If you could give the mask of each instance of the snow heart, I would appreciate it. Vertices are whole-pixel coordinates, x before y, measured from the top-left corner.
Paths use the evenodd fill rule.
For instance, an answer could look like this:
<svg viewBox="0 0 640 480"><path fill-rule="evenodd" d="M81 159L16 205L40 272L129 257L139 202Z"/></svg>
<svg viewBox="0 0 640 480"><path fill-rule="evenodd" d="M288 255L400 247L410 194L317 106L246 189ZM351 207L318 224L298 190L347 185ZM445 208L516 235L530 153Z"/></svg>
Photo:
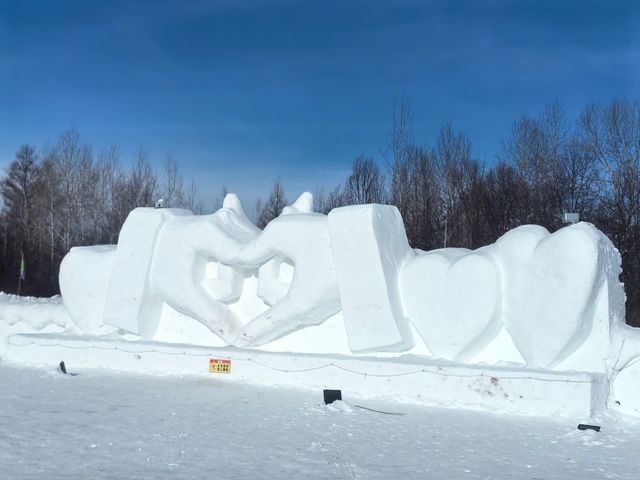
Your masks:
<svg viewBox="0 0 640 480"><path fill-rule="evenodd" d="M261 232L247 219L237 197L228 195L221 210L210 216L198 216L173 221L173 225L165 226L159 240L159 245L167 245L163 270L156 268L152 273L152 283L166 302L168 297L175 308L200 321L216 333L221 329L234 335L219 335L228 343L243 347L263 345L307 326L318 325L340 310L340 299L331 248L326 215L312 213L312 194L305 193L292 205L285 208L280 216L274 219ZM241 283L233 297L218 298L217 289L226 288L224 284L213 285L205 292L192 287L201 276L190 273L201 269L189 261L194 255L204 261L214 259L236 271L258 272L258 295L270 307L253 318L235 318L227 307L241 295ZM186 294L185 289L206 300L208 307L203 303L202 315L180 299ZM175 284L176 275L167 273L175 265L185 265L185 274L180 275L182 282ZM168 232L182 232L182 237L166 241ZM174 253L181 245L189 250L180 254L183 259L176 259Z"/></svg>
<svg viewBox="0 0 640 480"><path fill-rule="evenodd" d="M279 217L273 220L255 240L241 248L238 253L237 265L250 268L259 267L259 282L258 293L271 307L250 321L243 327L234 344L242 347L263 345L304 327L317 325L341 310L340 298L331 249L326 216L312 213L284 213ZM287 265L290 274L293 265L293 272L290 286L280 280L283 265Z"/></svg>
<svg viewBox="0 0 640 480"><path fill-rule="evenodd" d="M304 194L261 231L248 220L237 198L231 194L226 197L222 208L212 215L179 217L166 222L159 234L155 249L155 257L149 277L153 293L178 311L197 320L229 344L240 346L257 346L268 343L303 327L319 324L340 310L340 301L333 263L326 215L312 213L312 198L310 194ZM270 307L253 318L241 318L230 307L242 294L244 276L258 272L258 294ZM212 279L205 279L206 265L215 260L218 264L217 275ZM280 274L284 267L292 277L290 282L282 282Z"/></svg>
<svg viewBox="0 0 640 480"><path fill-rule="evenodd" d="M417 255L406 264L400 275L400 289L403 307L407 316L427 345L432 355L451 360L466 360L484 348L498 333L502 325L500 318L500 276L497 266L482 250L475 252L463 249L445 249Z"/></svg>
<svg viewBox="0 0 640 480"><path fill-rule="evenodd" d="M597 278L602 278L603 259L600 254L600 234L588 224L577 224L560 230L551 235L544 227L524 226L510 231L497 241L494 248L503 273L504 297L503 321L516 346L528 364L540 367L550 367L567 357L582 343L590 332L593 316L588 307L594 304L601 285Z"/></svg>

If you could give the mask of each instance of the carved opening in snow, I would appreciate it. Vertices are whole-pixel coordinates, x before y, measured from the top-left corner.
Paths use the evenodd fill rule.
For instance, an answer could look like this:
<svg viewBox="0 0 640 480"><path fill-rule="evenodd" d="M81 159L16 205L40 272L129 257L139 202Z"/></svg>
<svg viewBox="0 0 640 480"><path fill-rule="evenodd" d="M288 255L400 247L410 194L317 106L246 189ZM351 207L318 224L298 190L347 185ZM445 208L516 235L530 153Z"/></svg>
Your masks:
<svg viewBox="0 0 640 480"><path fill-rule="evenodd" d="M267 305L272 306L276 304L284 298L288 293L292 283L295 269L293 261L283 256L277 256L268 261L259 268L258 275L258 289L257 294Z"/></svg>

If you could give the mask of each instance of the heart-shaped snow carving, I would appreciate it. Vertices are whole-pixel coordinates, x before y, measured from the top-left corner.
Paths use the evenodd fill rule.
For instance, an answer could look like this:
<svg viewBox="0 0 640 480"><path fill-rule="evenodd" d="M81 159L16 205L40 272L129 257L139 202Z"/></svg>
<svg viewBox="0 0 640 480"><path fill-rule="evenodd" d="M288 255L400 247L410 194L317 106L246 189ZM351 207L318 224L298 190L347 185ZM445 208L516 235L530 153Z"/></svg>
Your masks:
<svg viewBox="0 0 640 480"><path fill-rule="evenodd" d="M445 249L421 254L412 259L403 269L400 276L402 302L405 313L427 345L433 355L450 360L466 360L481 350L499 333L501 327L500 314L500 276L497 266L483 250L475 252L462 249Z"/></svg>
<svg viewBox="0 0 640 480"><path fill-rule="evenodd" d="M599 236L585 224L578 224L550 234L544 228L535 226L524 226L507 233L496 242L496 255L502 265L505 294L504 303L504 323L516 346L528 364L541 367L549 367L562 360L575 350L588 335L593 317L586 311L599 288L597 283L599 266L598 249Z"/></svg>

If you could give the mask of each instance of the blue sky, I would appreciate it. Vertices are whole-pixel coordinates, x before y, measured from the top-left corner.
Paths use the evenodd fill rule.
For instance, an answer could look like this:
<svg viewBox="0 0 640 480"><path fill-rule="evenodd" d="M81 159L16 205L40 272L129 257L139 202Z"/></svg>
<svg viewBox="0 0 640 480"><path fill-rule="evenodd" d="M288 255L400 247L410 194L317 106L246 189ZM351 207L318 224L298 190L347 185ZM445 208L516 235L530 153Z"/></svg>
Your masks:
<svg viewBox="0 0 640 480"><path fill-rule="evenodd" d="M416 137L429 143L443 124L450 121L469 135L477 156L492 162L512 122L521 114L537 114L547 102L557 99L574 115L588 102L640 97L640 2L540 1L413 2L281 1L36 1L0 0L0 167L7 164L23 142L39 147L54 140L63 130L76 127L97 152L111 144L119 145L125 162L143 146L159 164L170 151L180 162L185 178L195 176L205 195L216 193L223 183L247 199L266 193L275 177L281 177L290 197L321 184L333 186L347 175L353 158L362 153L380 160L394 100L406 93L411 99Z"/></svg>

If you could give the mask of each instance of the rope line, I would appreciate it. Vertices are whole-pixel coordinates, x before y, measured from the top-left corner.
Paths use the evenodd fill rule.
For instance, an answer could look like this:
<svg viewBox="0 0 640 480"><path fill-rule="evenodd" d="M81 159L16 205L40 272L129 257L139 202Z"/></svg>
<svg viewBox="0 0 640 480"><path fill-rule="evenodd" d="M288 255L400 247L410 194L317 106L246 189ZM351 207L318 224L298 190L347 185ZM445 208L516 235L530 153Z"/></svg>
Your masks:
<svg viewBox="0 0 640 480"><path fill-rule="evenodd" d="M383 414L388 415L394 415L403 416L407 414L403 412L394 412L384 411L367 407L366 406L356 405L352 405L355 407L365 410L369 411Z"/></svg>
<svg viewBox="0 0 640 480"><path fill-rule="evenodd" d="M267 369L283 373L301 373L320 370L332 367L352 374L378 378L390 378L414 375L422 373L446 377L469 378L498 378L504 380L535 380L551 382L587 384L593 383L593 380L582 380L546 378L533 375L510 376L489 374L482 372L478 373L462 374L422 368L417 370L406 372L387 374L372 373L354 370L331 362L319 366L299 369L285 369L276 367L263 363L252 358L229 357L233 360L250 362ZM214 357L219 354L209 352L205 353L199 353L182 351L176 352L155 349L133 350L116 346L82 345L77 346L59 343L40 343L33 341L22 343L17 343L8 338L6 343L19 347L27 347L33 345L45 347L58 347L76 350L89 350L118 351L135 354L144 354L155 353L165 355L199 357Z"/></svg>

